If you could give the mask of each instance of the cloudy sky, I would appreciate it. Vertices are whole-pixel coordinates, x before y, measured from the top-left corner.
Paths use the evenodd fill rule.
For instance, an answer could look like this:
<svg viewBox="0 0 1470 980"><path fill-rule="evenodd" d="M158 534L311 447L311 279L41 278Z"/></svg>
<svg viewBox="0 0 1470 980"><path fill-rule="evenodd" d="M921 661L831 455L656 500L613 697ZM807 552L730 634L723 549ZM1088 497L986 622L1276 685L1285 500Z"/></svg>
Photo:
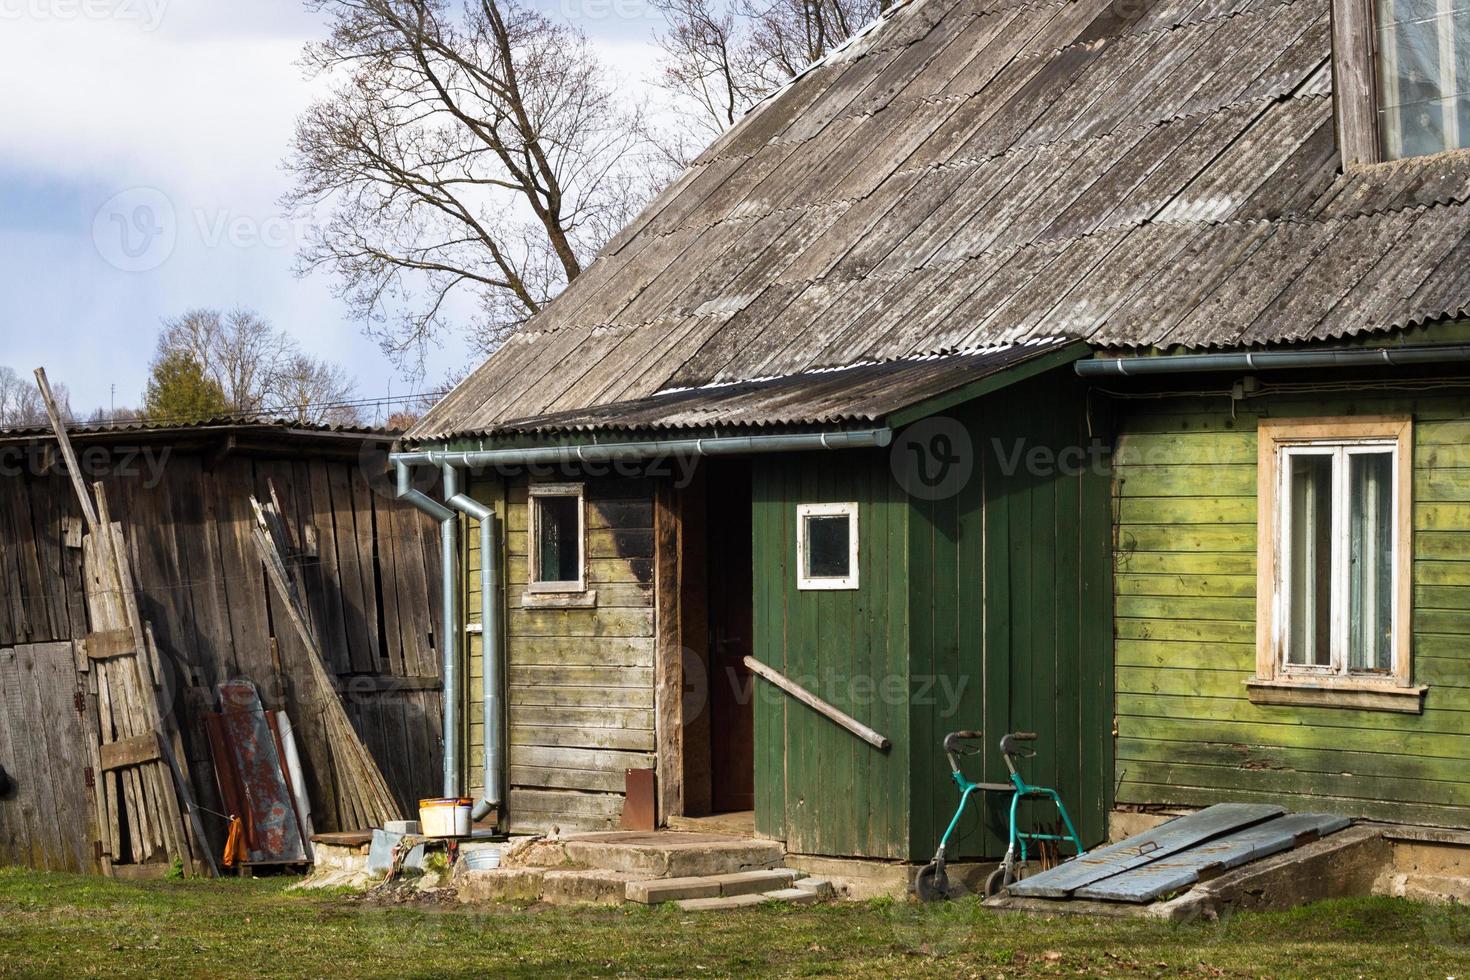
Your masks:
<svg viewBox="0 0 1470 980"><path fill-rule="evenodd" d="M297 337L307 351L339 361L356 377L363 397L406 393L408 385L346 315L325 273L297 279L292 270L299 231L283 218L276 204L288 184L280 168L296 118L313 91L296 64L302 45L321 31L321 19L296 0L0 0L0 216L0 362L26 374L39 364L70 387L78 412L111 404L139 403L159 322L193 307L250 307ZM610 69L643 86L652 68L654 15L639 0L528 0L582 27ZM467 356L458 345L434 353L428 385Z"/></svg>

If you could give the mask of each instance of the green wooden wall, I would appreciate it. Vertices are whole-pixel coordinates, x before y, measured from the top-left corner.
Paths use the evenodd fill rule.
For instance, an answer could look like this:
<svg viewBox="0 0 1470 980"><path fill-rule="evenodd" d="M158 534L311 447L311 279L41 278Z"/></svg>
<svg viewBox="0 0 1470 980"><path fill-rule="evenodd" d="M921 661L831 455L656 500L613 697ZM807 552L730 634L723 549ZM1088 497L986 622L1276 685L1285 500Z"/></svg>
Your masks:
<svg viewBox="0 0 1470 980"><path fill-rule="evenodd" d="M1120 421L1115 487L1117 512L1116 593L1117 778L1119 803L1204 805L1222 800L1261 800L1399 821L1470 827L1470 585L1470 399L1359 397L1349 400L1253 399L1231 413L1227 399L1127 402ZM1422 715L1316 707L1256 705L1247 700L1243 682L1255 672L1256 422L1264 411L1275 417L1411 413L1414 418L1414 680L1430 686Z"/></svg>
<svg viewBox="0 0 1470 980"><path fill-rule="evenodd" d="M977 467L957 497L915 504L910 554L913 687L917 696L929 677L966 679L958 710L950 711L942 695L912 709L912 857L931 855L958 798L939 744L946 732L964 727L986 731L986 754L971 761L970 777L1003 782L1008 777L995 743L1008 730L1035 730L1037 757L1020 765L1029 782L1058 788L1088 847L1105 837L1112 768L1109 630L1111 527L1107 457L1088 435L1083 385L1065 369L968 403L952 414L969 431ZM990 798L994 806L984 822L974 815L964 825L959 854L996 856L1005 844L993 831L1006 823L1001 799ZM1038 809L1033 818L1055 820Z"/></svg>
<svg viewBox="0 0 1470 980"><path fill-rule="evenodd" d="M753 624L756 657L891 739L893 746L880 752L823 717L758 680L756 688L756 820L759 833L785 839L789 850L800 853L906 858L909 827L907 664L909 506L890 474L887 453L854 451L758 458L753 471L755 602ZM797 591L795 517L797 503L859 502L860 589L848 591Z"/></svg>
<svg viewBox="0 0 1470 980"><path fill-rule="evenodd" d="M984 728L986 755L970 760L972 777L1005 778L995 744L1006 729L1038 730L1039 757L1025 766L1030 779L1060 788L1089 844L1101 840L1111 802L1111 524L1106 457L1088 456L1083 387L1068 371L1061 371L982 398L949 414L966 436L972 472L956 493L933 500L906 492L901 437L894 450L769 457L756 462L754 495L756 655L894 741L888 753L877 752L825 719L761 684L757 704L757 826L796 852L928 860L959 798L939 744L948 730ZM861 589L853 592L801 592L795 587L795 508L802 503L854 501L860 504ZM1004 846L984 825L1000 826L1004 817L996 810L984 821L972 814L953 856L996 856Z"/></svg>

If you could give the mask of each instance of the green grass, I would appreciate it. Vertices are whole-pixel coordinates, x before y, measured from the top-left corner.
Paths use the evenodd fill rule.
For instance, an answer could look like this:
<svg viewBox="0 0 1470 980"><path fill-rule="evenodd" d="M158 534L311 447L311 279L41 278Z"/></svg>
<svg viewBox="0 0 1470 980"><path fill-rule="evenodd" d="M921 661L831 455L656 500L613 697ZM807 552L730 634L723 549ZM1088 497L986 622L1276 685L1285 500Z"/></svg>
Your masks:
<svg viewBox="0 0 1470 980"><path fill-rule="evenodd" d="M901 976L970 977L1074 976L1329 977L1470 977L1470 911L1387 899L1343 899L1277 914L1240 914L1225 922L1177 926L1154 922L994 914L967 900L935 907L883 901L806 907L770 906L730 913L690 914L674 909L411 905L380 906L346 895L287 892L288 879L128 883L0 868L0 975L265 976L428 976L460 974L503 977L608 976Z"/></svg>

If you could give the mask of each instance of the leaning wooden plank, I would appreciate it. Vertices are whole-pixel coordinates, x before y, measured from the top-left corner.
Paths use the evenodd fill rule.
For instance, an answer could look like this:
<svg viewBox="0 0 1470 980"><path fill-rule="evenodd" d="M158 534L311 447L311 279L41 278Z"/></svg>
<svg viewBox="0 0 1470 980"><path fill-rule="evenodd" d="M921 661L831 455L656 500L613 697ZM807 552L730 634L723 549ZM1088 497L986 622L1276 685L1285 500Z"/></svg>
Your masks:
<svg viewBox="0 0 1470 980"><path fill-rule="evenodd" d="M1352 821L1337 815L1312 813L1308 814L1287 814L1204 843L1151 863L1093 883L1074 892L1074 898L1135 903L1145 903L1175 892L1205 877L1302 845L1347 827Z"/></svg>
<svg viewBox="0 0 1470 980"><path fill-rule="evenodd" d="M1198 844L1281 815L1286 811L1280 806L1258 804L1217 804L1201 811L1174 819L1151 830L1115 844L1089 853L1008 887L1010 894L1025 897L1060 898L1097 881L1164 858Z"/></svg>
<svg viewBox="0 0 1470 980"><path fill-rule="evenodd" d="M81 474L75 453L68 436L45 372L44 368L36 368L35 374L49 419L55 434L71 480L78 497L82 511L90 527L95 529L98 523L98 515Z"/></svg>
<svg viewBox="0 0 1470 980"><path fill-rule="evenodd" d="M396 818L398 807L376 762L365 748L346 715L319 648L292 594L293 590L280 555L262 522L254 529L253 538L268 579L281 598L288 618L306 650L308 667L317 688L319 701L326 718L334 763L341 759L339 788L357 792L364 805L364 817L376 826Z"/></svg>
<svg viewBox="0 0 1470 980"><path fill-rule="evenodd" d="M753 672L797 700L823 715L869 744L880 750L886 750L892 745L889 739L853 718L834 706L811 693L783 675L752 657L746 656L743 663Z"/></svg>

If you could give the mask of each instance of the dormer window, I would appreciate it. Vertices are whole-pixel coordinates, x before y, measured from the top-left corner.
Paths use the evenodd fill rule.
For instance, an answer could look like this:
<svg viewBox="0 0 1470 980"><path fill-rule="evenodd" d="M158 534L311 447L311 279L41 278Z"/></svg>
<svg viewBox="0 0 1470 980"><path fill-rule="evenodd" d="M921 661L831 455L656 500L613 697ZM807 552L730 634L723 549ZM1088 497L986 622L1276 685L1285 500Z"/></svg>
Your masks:
<svg viewBox="0 0 1470 980"><path fill-rule="evenodd" d="M1378 126L1382 157L1387 160L1428 154L1470 146L1470 0L1376 0L1378 105Z"/></svg>
<svg viewBox="0 0 1470 980"><path fill-rule="evenodd" d="M1374 163L1470 147L1470 0L1333 0L1333 71L1340 152L1346 166Z"/></svg>

